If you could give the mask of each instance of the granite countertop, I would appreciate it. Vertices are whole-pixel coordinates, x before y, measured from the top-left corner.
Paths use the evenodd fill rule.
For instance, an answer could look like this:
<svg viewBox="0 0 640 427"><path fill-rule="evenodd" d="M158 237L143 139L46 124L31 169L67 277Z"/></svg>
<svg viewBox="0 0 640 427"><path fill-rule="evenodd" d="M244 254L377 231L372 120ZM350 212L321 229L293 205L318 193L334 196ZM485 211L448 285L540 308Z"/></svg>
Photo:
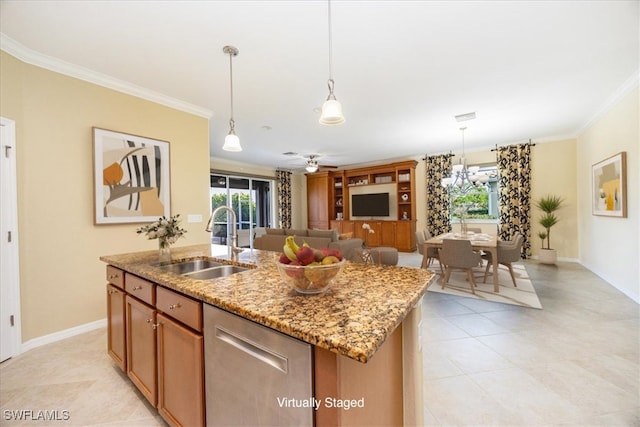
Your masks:
<svg viewBox="0 0 640 427"><path fill-rule="evenodd" d="M100 260L123 270L241 316L308 343L365 363L370 359L421 298L433 277L433 273L424 269L360 264L347 262L341 274L326 293L318 295L300 295L283 283L275 263L280 253L257 250L245 250L236 261L229 261L226 247L215 245L195 245L172 248L172 261L178 261L191 258L208 258L247 267L251 270L212 280L197 280L164 271L153 265L158 263L157 251L149 251L101 256Z"/></svg>

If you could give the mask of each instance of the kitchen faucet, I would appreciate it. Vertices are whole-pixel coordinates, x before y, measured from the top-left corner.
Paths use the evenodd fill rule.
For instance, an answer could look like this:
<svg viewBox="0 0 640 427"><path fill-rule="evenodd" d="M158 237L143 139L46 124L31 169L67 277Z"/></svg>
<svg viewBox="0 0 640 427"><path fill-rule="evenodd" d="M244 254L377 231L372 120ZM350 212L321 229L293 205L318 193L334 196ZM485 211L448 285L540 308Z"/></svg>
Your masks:
<svg viewBox="0 0 640 427"><path fill-rule="evenodd" d="M232 221L232 227L231 244L230 246L232 258L236 258L238 254L242 252L243 248L238 247L237 225L237 221L235 212L229 207L225 205L215 208L212 212L210 218L205 229L208 232L212 232L213 228L214 220L215 215L220 211L225 210L231 215ZM227 246L229 246L229 241L227 238ZM227 231L227 237L229 234Z"/></svg>

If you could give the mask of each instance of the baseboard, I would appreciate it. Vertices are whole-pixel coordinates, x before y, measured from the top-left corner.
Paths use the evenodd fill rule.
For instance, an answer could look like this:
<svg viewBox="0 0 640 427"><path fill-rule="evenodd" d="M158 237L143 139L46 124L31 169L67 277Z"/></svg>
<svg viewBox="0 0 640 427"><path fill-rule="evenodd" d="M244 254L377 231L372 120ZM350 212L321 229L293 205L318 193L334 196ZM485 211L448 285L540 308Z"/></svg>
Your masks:
<svg viewBox="0 0 640 427"><path fill-rule="evenodd" d="M575 258L559 257L558 257L557 261L564 262L580 263L579 259ZM538 259L538 258L537 254L536 256L532 256L528 259L536 260Z"/></svg>
<svg viewBox="0 0 640 427"><path fill-rule="evenodd" d="M43 336L32 339L25 342L20 346L20 353L23 353L32 349L68 338L88 332L98 329L105 328L107 325L107 318L99 320L75 327Z"/></svg>

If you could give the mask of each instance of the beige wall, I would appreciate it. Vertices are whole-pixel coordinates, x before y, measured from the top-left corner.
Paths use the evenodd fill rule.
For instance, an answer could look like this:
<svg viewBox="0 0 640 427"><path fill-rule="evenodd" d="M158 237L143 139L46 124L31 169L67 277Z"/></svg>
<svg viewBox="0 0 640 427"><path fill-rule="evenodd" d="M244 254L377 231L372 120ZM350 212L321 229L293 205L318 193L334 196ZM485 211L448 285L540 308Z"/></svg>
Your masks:
<svg viewBox="0 0 640 427"><path fill-rule="evenodd" d="M640 304L640 256L639 243L640 233L639 220L640 202L638 196L640 192L640 151L639 112L640 94L637 86L620 100L601 117L594 121L578 139L577 150L578 216L580 261L588 268L612 284ZM624 218L593 216L591 210L591 193L592 189L591 174L592 165L622 151L627 152L627 203L628 217Z"/></svg>
<svg viewBox="0 0 640 427"><path fill-rule="evenodd" d="M98 259L100 255L157 248L157 242L146 240L134 231L140 224L94 226L93 209L92 126L170 141L172 214L180 213L188 233L177 245L204 243L209 239L202 223L187 224L187 214L199 214L208 219L208 120L24 63L1 51L0 67L0 115L16 121L22 334L25 341L106 318L105 265Z"/></svg>
<svg viewBox="0 0 640 427"><path fill-rule="evenodd" d="M561 197L564 201L563 207L556 214L560 220L551 230L550 247L557 250L559 259L577 260L578 256L576 160L576 139L565 140L545 143L538 143L532 148L531 171L531 184L532 188L531 197L532 203L531 220L532 228L531 239L533 256L537 256L541 243L537 233L544 230L538 223L541 211L534 207L536 200L546 195L553 195Z"/></svg>

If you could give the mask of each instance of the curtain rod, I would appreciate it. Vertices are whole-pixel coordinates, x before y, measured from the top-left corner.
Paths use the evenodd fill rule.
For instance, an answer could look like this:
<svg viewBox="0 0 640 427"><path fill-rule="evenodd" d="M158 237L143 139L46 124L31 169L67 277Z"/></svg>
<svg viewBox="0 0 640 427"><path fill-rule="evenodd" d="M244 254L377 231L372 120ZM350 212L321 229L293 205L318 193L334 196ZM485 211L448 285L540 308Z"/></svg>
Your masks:
<svg viewBox="0 0 640 427"><path fill-rule="evenodd" d="M531 139L529 139L529 141L522 145L526 145L535 146L536 144L531 142ZM489 150L492 152L497 151L498 149L498 145L496 143L496 148ZM519 145L517 144L511 144L514 145ZM508 144L507 146L509 146Z"/></svg>

